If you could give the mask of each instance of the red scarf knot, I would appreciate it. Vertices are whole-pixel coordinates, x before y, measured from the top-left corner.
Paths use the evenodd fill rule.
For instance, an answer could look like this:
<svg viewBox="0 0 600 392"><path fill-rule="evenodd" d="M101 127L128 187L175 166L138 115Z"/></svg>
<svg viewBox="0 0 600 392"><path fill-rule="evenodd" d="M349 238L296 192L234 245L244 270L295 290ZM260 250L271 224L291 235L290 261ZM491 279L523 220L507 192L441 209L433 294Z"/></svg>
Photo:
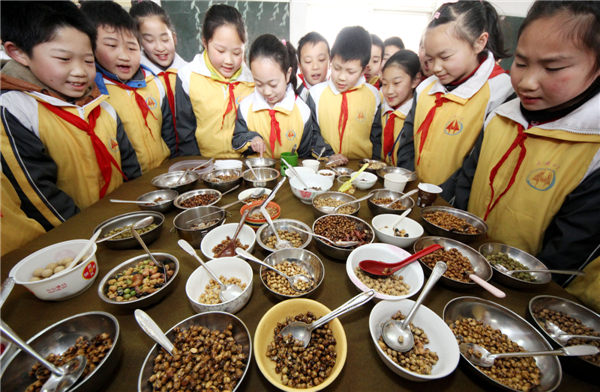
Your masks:
<svg viewBox="0 0 600 392"><path fill-rule="evenodd" d="M419 128L417 134L421 133L420 143L419 148L419 158L417 161L417 165L419 164L421 157L421 153L423 149L429 130L431 124L435 116L436 110L437 108L442 106L446 102L451 101L443 96L442 98L442 93L439 92L435 94L436 95L435 104L429 111L425 119Z"/></svg>
<svg viewBox="0 0 600 392"><path fill-rule="evenodd" d="M270 109L269 114L271 118L271 127L270 136L269 140L273 159L275 156L275 145L276 141L279 142L279 145L282 146L281 139L281 133L279 124L275 116L276 112L275 110Z"/></svg>
<svg viewBox="0 0 600 392"><path fill-rule="evenodd" d="M391 154L391 158L394 165L395 165L395 158L393 155L393 149L395 141L394 136L395 119L398 117L393 111L388 119L384 129L384 158Z"/></svg>

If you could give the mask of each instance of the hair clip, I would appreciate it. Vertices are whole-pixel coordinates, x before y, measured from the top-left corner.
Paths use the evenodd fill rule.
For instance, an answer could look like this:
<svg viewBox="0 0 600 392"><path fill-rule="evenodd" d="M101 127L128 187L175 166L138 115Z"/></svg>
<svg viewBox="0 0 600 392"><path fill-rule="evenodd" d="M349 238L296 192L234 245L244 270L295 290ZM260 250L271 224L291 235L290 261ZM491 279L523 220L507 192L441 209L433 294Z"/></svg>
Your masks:
<svg viewBox="0 0 600 392"><path fill-rule="evenodd" d="M438 19L440 16L440 12L437 12L435 13L433 18L436 19Z"/></svg>
<svg viewBox="0 0 600 392"><path fill-rule="evenodd" d="M284 39L282 39L281 41L286 47L287 45L286 40Z"/></svg>

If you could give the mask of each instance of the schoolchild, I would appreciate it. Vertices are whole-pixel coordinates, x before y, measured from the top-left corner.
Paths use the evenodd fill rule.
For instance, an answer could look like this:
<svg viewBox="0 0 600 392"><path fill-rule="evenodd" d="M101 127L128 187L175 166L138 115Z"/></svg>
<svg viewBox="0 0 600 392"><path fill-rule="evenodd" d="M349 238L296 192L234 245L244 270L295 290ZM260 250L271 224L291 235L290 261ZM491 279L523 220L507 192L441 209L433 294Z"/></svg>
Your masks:
<svg viewBox="0 0 600 392"><path fill-rule="evenodd" d="M97 29L97 38L95 51L97 72L95 81L101 91L109 96L108 102L114 107L122 120L129 138L136 151L143 173L159 166L168 158L176 155L176 138L170 109L165 89L159 79L147 68L140 65L140 49L135 22L127 12L118 4L113 2L87 1L80 8Z"/></svg>
<svg viewBox="0 0 600 392"><path fill-rule="evenodd" d="M316 32L310 32L300 39L298 45L298 57L300 72L298 75L299 83L297 89L298 95L305 101L307 100L309 89L313 86L323 82L327 79L330 61L330 48L328 42L322 35Z"/></svg>
<svg viewBox="0 0 600 392"><path fill-rule="evenodd" d="M332 48L331 75L330 79L311 88L307 103L315 115L323 137L337 154L341 154L349 159L373 158L380 159L381 153L381 99L379 91L374 87L366 82L363 75L371 56L371 38L369 34L363 27L357 26L343 28L338 35Z"/></svg>
<svg viewBox="0 0 600 392"><path fill-rule="evenodd" d="M486 1L461 1L441 5L426 29L424 42L427 60L434 75L418 85L410 115L406 118L398 152L398 166L417 171L421 181L440 185L453 175L461 166L465 158L472 149L481 131L485 117L495 108L507 100L513 93L506 72L495 61L506 57L502 32L500 28L498 15L493 5Z"/></svg>
<svg viewBox="0 0 600 392"><path fill-rule="evenodd" d="M420 41L418 54L420 59L421 65L421 75L423 81L433 75L433 73L430 68L428 60L426 55L425 52L424 41L425 35L423 32L423 34Z"/></svg>
<svg viewBox="0 0 600 392"><path fill-rule="evenodd" d="M228 5L218 4L210 7L205 16L202 27L202 42L204 49L203 53L196 55L192 61L178 72L176 87L177 127L181 155L201 155L205 157L228 158L238 158L242 155L231 146L238 108L241 101L253 92L254 86L250 70L244 63L244 53L247 34L244 20L237 9Z"/></svg>
<svg viewBox="0 0 600 392"><path fill-rule="evenodd" d="M382 69L387 60L394 54L399 51L405 49L405 46L401 38L396 36L387 38L383 43L384 47L382 62Z"/></svg>
<svg viewBox="0 0 600 392"><path fill-rule="evenodd" d="M404 124L405 119L412 107L413 97L414 91L420 82L421 78L420 71L420 63L418 55L412 51L408 50L400 50L391 56L382 68L382 85L381 89L384 99L382 106L382 122L383 126L382 143L383 147L382 152L382 157L388 165L396 166L396 157L399 146L400 134Z"/></svg>
<svg viewBox="0 0 600 392"><path fill-rule="evenodd" d="M372 45L371 48L371 55L370 60L365 70L365 78L368 83L374 86L379 89L381 85L380 78L379 74L382 66L382 61L384 49L384 44L382 40L375 34L371 34Z"/></svg>
<svg viewBox="0 0 600 392"><path fill-rule="evenodd" d="M106 101L108 97L101 94L94 82L95 71L94 54L95 30L72 2L8 2L2 5L2 35L7 52L12 58L1 71L2 94L0 102L1 130L0 140L2 172L18 196L17 202L14 192L9 192L10 204L3 196L2 213L20 215L19 209L29 218L35 220L46 230L51 229L116 189L124 180L138 177L141 173L135 152L127 137L117 113ZM8 222L2 219L2 235L16 228L7 226Z"/></svg>

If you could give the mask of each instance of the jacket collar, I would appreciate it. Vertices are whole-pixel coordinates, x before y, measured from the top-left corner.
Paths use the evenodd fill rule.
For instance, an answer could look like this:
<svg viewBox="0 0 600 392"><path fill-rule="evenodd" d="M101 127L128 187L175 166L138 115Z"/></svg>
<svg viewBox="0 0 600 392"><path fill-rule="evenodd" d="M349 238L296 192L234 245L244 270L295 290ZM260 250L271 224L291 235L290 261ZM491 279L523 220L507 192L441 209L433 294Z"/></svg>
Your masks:
<svg viewBox="0 0 600 392"><path fill-rule="evenodd" d="M188 63L176 53L174 59L172 63L166 70L152 62L142 50L141 61L141 65L145 67L149 70L154 74L157 75L163 72L168 70L172 70L176 71L184 67Z"/></svg>
<svg viewBox="0 0 600 392"><path fill-rule="evenodd" d="M190 64L190 68L193 72L209 78L211 77L210 71L204 60L203 52L196 55ZM242 63L242 71L239 77L234 82L253 82L253 78L251 72L245 64L246 63Z"/></svg>
<svg viewBox="0 0 600 392"><path fill-rule="evenodd" d="M391 107L385 99L383 100L382 111L383 114L389 114L393 112L398 112L406 117L410 111L412 107L414 97L402 104L399 108L395 109Z"/></svg>
<svg viewBox="0 0 600 392"><path fill-rule="evenodd" d="M291 85L292 84L288 84L284 98L271 109L275 110L291 112L293 111L296 99L296 95ZM262 110L270 110L271 108L269 104L260 93L255 90L253 94L253 100L252 111L255 112Z"/></svg>
<svg viewBox="0 0 600 392"><path fill-rule="evenodd" d="M366 82L365 76L361 76L355 86L348 90L349 91L361 88ZM334 94L335 95L339 95L340 93L331 79L330 77L327 81L328 85L331 89Z"/></svg>
<svg viewBox="0 0 600 392"><path fill-rule="evenodd" d="M147 74L155 75L148 67L144 65L140 65L140 67L129 81L121 81L118 76L109 72L102 67L97 63L96 64L97 71L96 77L96 81L98 85L98 74L105 76L111 79L119 81L126 85L130 87L137 88L141 88L146 87L146 82L149 75Z"/></svg>

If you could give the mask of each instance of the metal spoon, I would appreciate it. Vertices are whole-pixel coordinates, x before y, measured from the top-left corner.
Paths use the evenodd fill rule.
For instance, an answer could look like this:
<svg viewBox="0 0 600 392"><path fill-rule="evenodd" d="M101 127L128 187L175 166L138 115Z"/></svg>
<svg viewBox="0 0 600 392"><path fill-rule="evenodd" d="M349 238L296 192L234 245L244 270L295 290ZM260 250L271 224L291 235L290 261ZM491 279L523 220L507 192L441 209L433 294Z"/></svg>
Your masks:
<svg viewBox="0 0 600 392"><path fill-rule="evenodd" d="M326 149L325 145L321 150L316 160L319 161L322 155L325 151Z"/></svg>
<svg viewBox="0 0 600 392"><path fill-rule="evenodd" d="M281 162L283 162L297 179L299 180L306 190L310 190L311 188L306 185L297 172L294 167L288 164L285 160L281 160Z"/></svg>
<svg viewBox="0 0 600 392"><path fill-rule="evenodd" d="M62 366L58 368L34 350L13 331L4 321L0 320L0 329L3 335L14 343L26 353L36 359L47 369L51 372L50 377L42 387L41 392L61 392L67 390L76 383L84 371L87 363L87 359L84 355L80 355L74 358Z"/></svg>
<svg viewBox="0 0 600 392"><path fill-rule="evenodd" d="M357 245L361 242L357 241L333 241L330 239L326 237L309 232L294 226L290 226L288 229L299 231L322 239L338 247L344 248L345 247L349 247Z"/></svg>
<svg viewBox="0 0 600 392"><path fill-rule="evenodd" d="M252 198L257 198L261 196L265 193L265 189L263 188L259 188L261 189L258 189L253 193L249 196L247 198L230 203L224 206L220 207L214 206L221 209L224 210L238 203L243 203ZM211 213L210 213L197 218L192 219L186 222L187 224L197 221L202 220L209 216L222 213L222 211L216 211Z"/></svg>
<svg viewBox="0 0 600 392"><path fill-rule="evenodd" d="M481 346L473 343L460 343L459 348L461 353L468 361L477 366L488 367L493 367L495 359L510 357L523 357L546 356L584 356L597 354L599 351L598 347L587 345L579 345L566 347L555 350L505 353L492 354L488 350Z"/></svg>
<svg viewBox="0 0 600 392"><path fill-rule="evenodd" d="M234 257L235 255L236 241L239 234L249 213L249 210L245 210L243 214L234 234L230 240L229 244L220 251L215 258L226 257Z"/></svg>
<svg viewBox="0 0 600 392"><path fill-rule="evenodd" d="M133 228L136 229L140 229L148 226L153 223L154 218L153 216L149 216L133 224ZM96 241L96 244L109 240L112 238L121 234L130 228L126 228L114 234Z"/></svg>
<svg viewBox="0 0 600 392"><path fill-rule="evenodd" d="M549 333L550 337L559 342L560 344L565 345L569 340L574 339L599 340L600 340L600 336L596 336L578 335L569 334L565 331L561 330L559 326L549 320L541 319L540 322L545 325L545 327Z"/></svg>
<svg viewBox="0 0 600 392"><path fill-rule="evenodd" d="M249 260L257 263L263 266L276 272L280 275L287 279L292 289L299 293L303 293L311 289L314 284L314 279L306 275L302 274L298 274L293 276L289 276L269 265L260 260L241 248L236 248L236 253L241 256ZM297 285L300 283L309 283L308 290L301 290L297 289Z"/></svg>
<svg viewBox="0 0 600 392"><path fill-rule="evenodd" d="M438 244L433 244L410 256L396 263L385 263L381 261L371 260L361 260L358 265L360 269L372 275L381 276L386 276L394 274L398 270L415 261L444 247Z"/></svg>
<svg viewBox="0 0 600 392"><path fill-rule="evenodd" d="M263 202L260 206L255 206L250 209L249 215L252 215L256 210L261 208L263 206L268 206L268 205L274 198L276 194L281 187L285 182L287 178L288 177L283 177L278 183L269 195ZM284 160L281 161L285 162Z"/></svg>
<svg viewBox="0 0 600 392"><path fill-rule="evenodd" d="M344 203L337 207L322 207L320 208L324 210L328 209L327 210L331 209L334 213L338 213L338 212L342 207L350 204L357 203L363 201L372 197L374 191L370 191L368 195L358 199L348 202Z"/></svg>
<svg viewBox="0 0 600 392"><path fill-rule="evenodd" d="M496 264L495 267L501 272L509 276L511 276L516 273L529 272L547 272L556 274L575 275L585 275L585 271L575 270L547 270L543 269L523 270L509 270L504 266L500 264Z"/></svg>
<svg viewBox="0 0 600 392"><path fill-rule="evenodd" d="M181 180L185 175L187 173L191 171L194 171L201 168L201 167L205 166L210 163L214 160L214 157L212 158L206 162L200 165L188 170L184 170L183 173L175 184L175 185L179 185L179 183ZM172 186L174 186L173 184Z"/></svg>
<svg viewBox="0 0 600 392"><path fill-rule="evenodd" d="M277 231L265 206L261 206L261 211L271 229L274 233L277 241L275 246L277 250L288 249L293 248L293 244L288 240L281 240Z"/></svg>
<svg viewBox="0 0 600 392"><path fill-rule="evenodd" d="M130 203L148 205L157 205L158 203L151 201L140 201L126 200L114 199L110 199L110 202L115 203Z"/></svg>
<svg viewBox="0 0 600 392"><path fill-rule="evenodd" d="M165 284L167 282L169 278L167 270L163 262L156 259L154 257L147 247L143 240L137 232L137 231L133 229L133 227L132 226L131 231L133 235L137 240L150 258L155 264L156 265L162 268L164 277Z"/></svg>
<svg viewBox="0 0 600 392"><path fill-rule="evenodd" d="M0 295L0 308L2 307L6 299L7 299L15 285L15 281L13 277L8 277L2 284Z"/></svg>
<svg viewBox="0 0 600 392"><path fill-rule="evenodd" d="M381 334L385 343L394 350L400 352L406 352L412 349L414 345L414 337L410 329L410 324L422 302L437 282L445 272L447 268L446 264L442 262L437 262L429 278L415 303L404 320L400 321L391 319L382 324Z"/></svg>
<svg viewBox="0 0 600 392"><path fill-rule="evenodd" d="M250 161L247 161L246 163L249 168L254 176L255 180L258 180L258 177L255 172L253 166L252 166Z"/></svg>
<svg viewBox="0 0 600 392"><path fill-rule="evenodd" d="M163 348L172 356L174 356L173 351L175 347L152 318L146 313L140 309L136 309L134 313L136 320L141 328L145 332L157 343Z"/></svg>
<svg viewBox="0 0 600 392"><path fill-rule="evenodd" d="M297 147L297 143L296 142L292 148L291 153L291 155L294 155Z"/></svg>
<svg viewBox="0 0 600 392"><path fill-rule="evenodd" d="M224 303L234 299L241 295L243 291L241 287L236 284L223 284L217 276L213 272L203 261L197 254L193 247L186 241L181 239L177 242L181 248L193 257L195 257L212 277L220 286L221 288L218 295L222 303Z"/></svg>

